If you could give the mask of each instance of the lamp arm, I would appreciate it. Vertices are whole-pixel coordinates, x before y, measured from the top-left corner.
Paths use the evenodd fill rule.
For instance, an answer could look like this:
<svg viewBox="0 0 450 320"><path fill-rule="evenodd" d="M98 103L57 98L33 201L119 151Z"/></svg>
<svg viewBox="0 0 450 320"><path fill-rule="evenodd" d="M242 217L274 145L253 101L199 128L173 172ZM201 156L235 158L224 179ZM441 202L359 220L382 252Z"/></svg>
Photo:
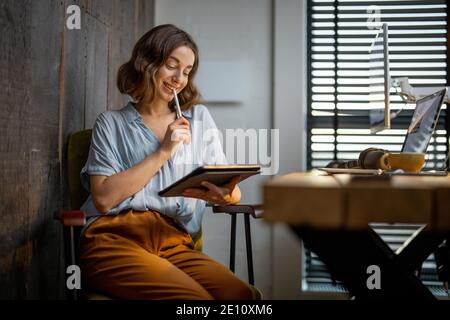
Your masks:
<svg viewBox="0 0 450 320"><path fill-rule="evenodd" d="M415 87L411 86L409 82L407 77L401 77L399 78L395 78L391 79L391 86L397 90L397 93L402 99L405 103L414 103L418 100L445 88L445 86L425 87ZM450 92L449 94L450 87L447 87L448 90L444 99L444 102L450 103Z"/></svg>

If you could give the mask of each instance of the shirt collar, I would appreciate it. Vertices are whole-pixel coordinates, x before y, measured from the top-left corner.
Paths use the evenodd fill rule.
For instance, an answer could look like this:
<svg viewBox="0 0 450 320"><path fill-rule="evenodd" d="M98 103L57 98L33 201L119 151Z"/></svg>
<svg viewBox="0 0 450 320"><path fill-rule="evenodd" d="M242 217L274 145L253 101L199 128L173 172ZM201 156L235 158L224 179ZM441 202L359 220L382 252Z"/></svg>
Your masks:
<svg viewBox="0 0 450 320"><path fill-rule="evenodd" d="M127 121L132 122L136 120L141 118L140 114L139 113L136 109L134 103L130 102L121 110L123 112L125 117ZM184 111L182 111L182 115L186 118L188 119L192 118L192 108L189 109Z"/></svg>

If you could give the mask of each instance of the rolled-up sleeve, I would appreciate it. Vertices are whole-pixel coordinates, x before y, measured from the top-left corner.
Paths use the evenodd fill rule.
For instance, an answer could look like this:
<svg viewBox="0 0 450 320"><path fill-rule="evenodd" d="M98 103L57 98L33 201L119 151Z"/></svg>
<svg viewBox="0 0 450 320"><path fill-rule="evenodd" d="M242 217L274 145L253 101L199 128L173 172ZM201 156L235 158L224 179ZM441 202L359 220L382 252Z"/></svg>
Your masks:
<svg viewBox="0 0 450 320"><path fill-rule="evenodd" d="M116 138L106 115L102 113L97 119L94 125L89 153L87 161L80 174L82 186L88 191L90 191L90 184L89 175L99 175L110 176L120 171L119 162L117 158L117 153L114 146L110 141L115 141Z"/></svg>

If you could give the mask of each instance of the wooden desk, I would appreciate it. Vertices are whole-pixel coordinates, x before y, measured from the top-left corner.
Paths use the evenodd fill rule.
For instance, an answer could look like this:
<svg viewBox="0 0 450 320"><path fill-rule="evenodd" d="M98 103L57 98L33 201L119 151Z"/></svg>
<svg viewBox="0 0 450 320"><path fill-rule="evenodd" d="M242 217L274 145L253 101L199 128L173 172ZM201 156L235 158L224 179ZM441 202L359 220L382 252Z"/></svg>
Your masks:
<svg viewBox="0 0 450 320"><path fill-rule="evenodd" d="M270 222L284 222L296 225L310 225L314 227L333 228L347 228L351 229L366 228L369 222L404 223L423 223L440 230L450 230L450 176L445 177L415 176L394 176L388 179L371 176L352 176L345 174L331 176L318 170L307 173L294 173L272 179L264 185L264 219Z"/></svg>
<svg viewBox="0 0 450 320"><path fill-rule="evenodd" d="M289 224L294 232L321 258L335 278L342 281L356 298L367 299L383 299L400 298L433 300L435 298L416 276L415 272L444 239L450 240L450 177L410 176L397 176L391 177L338 175L330 176L320 170L307 173L294 173L274 178L264 185L264 219L269 222L281 222ZM382 223L403 223L424 224L425 226L411 237L402 248L394 253L387 245L367 224L375 222ZM376 264L381 270L382 288L378 290L369 289L366 282L368 278L367 267Z"/></svg>

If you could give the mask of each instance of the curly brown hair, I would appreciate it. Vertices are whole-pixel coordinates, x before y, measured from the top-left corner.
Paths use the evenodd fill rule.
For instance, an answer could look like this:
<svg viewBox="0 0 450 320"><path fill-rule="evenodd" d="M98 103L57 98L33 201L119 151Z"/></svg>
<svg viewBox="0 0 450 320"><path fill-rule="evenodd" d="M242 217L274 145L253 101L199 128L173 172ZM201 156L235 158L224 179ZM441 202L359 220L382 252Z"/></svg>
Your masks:
<svg viewBox="0 0 450 320"><path fill-rule="evenodd" d="M135 45L132 54L131 59L120 67L117 76L117 86L120 92L131 96L136 102L140 102L145 96L149 97L150 101L154 100L156 83L155 76L158 70L166 61L174 50L181 46L185 46L189 48L194 52L195 58L193 67L189 74L187 86L178 94L181 110L187 110L199 102L200 95L198 89L193 82L198 68L199 61L198 52L198 48L190 35L172 24L164 24L153 28L142 36ZM174 111L175 102L172 100L168 106Z"/></svg>

